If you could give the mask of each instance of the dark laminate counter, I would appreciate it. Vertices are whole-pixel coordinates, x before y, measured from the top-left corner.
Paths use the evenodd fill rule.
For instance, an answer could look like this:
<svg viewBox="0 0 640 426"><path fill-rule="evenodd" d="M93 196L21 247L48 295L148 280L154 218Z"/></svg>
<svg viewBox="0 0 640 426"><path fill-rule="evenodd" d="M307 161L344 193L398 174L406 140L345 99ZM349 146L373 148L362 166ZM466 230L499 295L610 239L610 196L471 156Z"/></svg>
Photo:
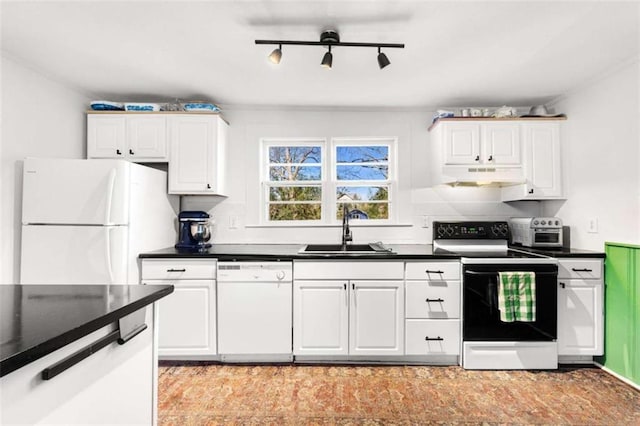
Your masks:
<svg viewBox="0 0 640 426"><path fill-rule="evenodd" d="M0 310L2 317L0 332L0 377L8 374L131 313L136 311L173 292L173 285L112 285L0 285Z"/></svg>
<svg viewBox="0 0 640 426"><path fill-rule="evenodd" d="M203 251L180 251L172 247L140 254L139 257L145 259L215 258L221 261L264 260L273 260L278 261L312 259L375 259L380 260L391 259L414 260L425 259L457 259L462 257L456 254L434 253L432 244L390 244L386 245L393 250L393 254L307 254L298 252L306 245L302 244L215 244L210 248ZM558 258L605 258L605 253L578 249L555 249L549 250L537 249L513 246L517 249Z"/></svg>
<svg viewBox="0 0 640 426"><path fill-rule="evenodd" d="M515 246L513 247L522 250L529 251L533 253L540 254L556 258L605 258L605 252L600 252L580 249L568 248L547 249L533 248L526 248L519 246Z"/></svg>
<svg viewBox="0 0 640 426"><path fill-rule="evenodd" d="M461 256L454 254L433 253L433 245L425 244L391 244L385 245L394 252L387 254L374 253L356 254L315 254L299 253L305 244L215 244L210 248L204 251L180 251L172 247L147 253L143 253L138 256L143 259L200 258L215 258L221 261L266 260L343 259L350 259L354 260L363 259L391 260L396 259L457 259Z"/></svg>

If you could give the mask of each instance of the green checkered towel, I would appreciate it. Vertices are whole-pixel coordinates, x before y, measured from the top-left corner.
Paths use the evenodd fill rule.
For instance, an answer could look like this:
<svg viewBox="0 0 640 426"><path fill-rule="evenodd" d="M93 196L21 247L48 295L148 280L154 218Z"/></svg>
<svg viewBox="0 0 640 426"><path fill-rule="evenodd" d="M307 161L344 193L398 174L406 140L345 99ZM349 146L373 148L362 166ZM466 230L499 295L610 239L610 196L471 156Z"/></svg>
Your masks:
<svg viewBox="0 0 640 426"><path fill-rule="evenodd" d="M516 321L531 322L536 321L536 316L535 305L536 301L535 296L535 272L499 272L498 293L498 302L500 313L500 319L504 322L512 322Z"/></svg>

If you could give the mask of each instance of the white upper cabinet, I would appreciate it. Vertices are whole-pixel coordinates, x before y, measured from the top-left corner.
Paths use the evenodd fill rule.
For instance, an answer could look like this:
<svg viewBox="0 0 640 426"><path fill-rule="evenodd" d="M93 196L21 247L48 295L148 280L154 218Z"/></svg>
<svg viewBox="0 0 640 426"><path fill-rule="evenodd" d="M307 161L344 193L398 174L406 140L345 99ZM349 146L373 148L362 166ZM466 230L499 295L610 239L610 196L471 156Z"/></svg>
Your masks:
<svg viewBox="0 0 640 426"><path fill-rule="evenodd" d="M502 122L447 122L438 124L442 127L445 158L445 165L465 165L478 164L489 165L520 164L521 160L520 153L520 132L518 123Z"/></svg>
<svg viewBox="0 0 640 426"><path fill-rule="evenodd" d="M90 113L87 117L87 158L107 158L124 159L137 162L166 162L168 153L166 132L167 122L166 116L149 114L137 115L132 114Z"/></svg>
<svg viewBox="0 0 640 426"><path fill-rule="evenodd" d="M225 195L226 144L228 125L223 119L216 115L177 115L172 117L169 123L169 135L171 147L169 161L169 194L176 194Z"/></svg>
<svg viewBox="0 0 640 426"><path fill-rule="evenodd" d="M559 122L555 121L544 122L539 120L538 122L527 122L522 124L522 130L524 142L524 163L526 180L524 184L502 188L502 201L555 199L562 198L560 139Z"/></svg>

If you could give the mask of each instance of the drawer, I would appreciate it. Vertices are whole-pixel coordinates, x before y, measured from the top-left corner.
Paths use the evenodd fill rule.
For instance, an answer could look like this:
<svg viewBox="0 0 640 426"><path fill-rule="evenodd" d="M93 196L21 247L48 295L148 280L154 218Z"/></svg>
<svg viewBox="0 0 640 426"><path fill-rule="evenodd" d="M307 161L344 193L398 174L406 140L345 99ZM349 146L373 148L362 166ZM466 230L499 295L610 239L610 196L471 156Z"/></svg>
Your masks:
<svg viewBox="0 0 640 426"><path fill-rule="evenodd" d="M598 279L602 277L602 260L598 259L560 259L558 266L558 277L566 279L570 278L591 279Z"/></svg>
<svg viewBox="0 0 640 426"><path fill-rule="evenodd" d="M460 320L429 320L407 319L405 323L405 355L459 355L460 349Z"/></svg>
<svg viewBox="0 0 640 426"><path fill-rule="evenodd" d="M460 314L460 281L406 281L405 287L406 307L406 318L439 318L443 319L452 318L459 318Z"/></svg>
<svg viewBox="0 0 640 426"><path fill-rule="evenodd" d="M407 262L405 279L414 279L434 281L453 280L460 280L460 263L456 261L454 262Z"/></svg>
<svg viewBox="0 0 640 426"><path fill-rule="evenodd" d="M216 259L210 259L202 260L200 259L144 259L142 262L142 279L216 279Z"/></svg>

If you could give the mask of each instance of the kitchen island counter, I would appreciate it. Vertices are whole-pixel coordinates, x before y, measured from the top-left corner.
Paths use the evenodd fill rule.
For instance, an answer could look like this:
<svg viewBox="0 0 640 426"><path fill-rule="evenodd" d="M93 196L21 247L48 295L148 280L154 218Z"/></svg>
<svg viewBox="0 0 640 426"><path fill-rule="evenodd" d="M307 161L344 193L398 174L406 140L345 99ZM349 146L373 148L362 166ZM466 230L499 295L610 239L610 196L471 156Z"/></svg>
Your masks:
<svg viewBox="0 0 640 426"><path fill-rule="evenodd" d="M0 331L0 378L96 330L148 305L172 292L174 287L170 285L144 286L109 285L0 285L0 309L7 318Z"/></svg>
<svg viewBox="0 0 640 426"><path fill-rule="evenodd" d="M1 356L0 371L0 424L131 424L142 425L157 424L157 310L155 301L173 292L173 285L0 285L0 352Z"/></svg>

